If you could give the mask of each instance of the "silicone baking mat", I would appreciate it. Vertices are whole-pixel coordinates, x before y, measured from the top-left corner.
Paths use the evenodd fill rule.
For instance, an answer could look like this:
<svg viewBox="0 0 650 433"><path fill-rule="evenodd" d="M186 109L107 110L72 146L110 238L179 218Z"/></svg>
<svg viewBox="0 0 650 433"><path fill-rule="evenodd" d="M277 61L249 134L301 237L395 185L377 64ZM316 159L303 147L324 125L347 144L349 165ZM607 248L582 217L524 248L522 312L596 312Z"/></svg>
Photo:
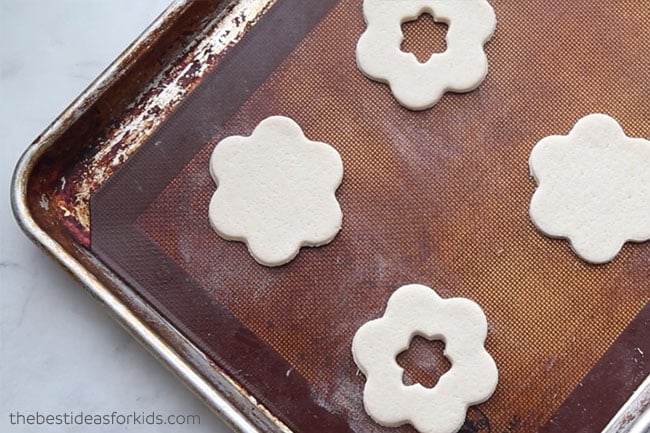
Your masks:
<svg viewBox="0 0 650 433"><path fill-rule="evenodd" d="M647 359L650 286L650 244L628 244L612 263L599 266L587 265L574 254L566 241L549 239L538 232L528 219L528 203L536 185L528 176L527 158L536 142L549 134L566 134L579 117L601 111L618 119L629 136L650 136L650 3L634 1L492 1L499 22L494 38L486 46L490 67L488 78L475 92L447 95L430 110L414 113L398 105L385 85L366 79L355 66L355 44L365 27L359 0L279 0L113 178L91 198L92 250L122 276L205 353L294 432L414 432L410 426L387 430L371 421L362 408L363 377L357 370L350 352L351 339L360 325L381 315L390 294L404 283L423 283L445 297L467 297L481 304L489 320L487 347L500 369L499 386L490 401L470 409L463 432L600 431L650 370ZM341 153L346 176L337 193L344 215L343 229L329 246L303 250L291 264L272 269L257 265L241 243L224 241L211 230L206 211L215 187L208 170L208 159L217 142L229 135L249 135L261 120L272 115L286 115L300 123L308 138L329 143ZM426 50L440 48L444 31L425 20L408 25L405 49L426 57ZM426 382L429 350L417 343L406 360L411 381Z"/></svg>

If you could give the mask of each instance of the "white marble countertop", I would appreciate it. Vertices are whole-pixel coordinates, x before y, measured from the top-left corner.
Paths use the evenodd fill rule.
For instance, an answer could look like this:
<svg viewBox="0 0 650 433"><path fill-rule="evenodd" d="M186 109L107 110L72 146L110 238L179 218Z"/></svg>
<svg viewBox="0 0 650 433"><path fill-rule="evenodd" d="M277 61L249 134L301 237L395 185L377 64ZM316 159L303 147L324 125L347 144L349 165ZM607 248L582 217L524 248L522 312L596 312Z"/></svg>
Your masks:
<svg viewBox="0 0 650 433"><path fill-rule="evenodd" d="M0 211L0 322L0 431L9 433L28 432L161 432L224 433L230 430L119 326L91 299L79 285L31 243L17 227L9 206L9 183L16 161L28 145L166 7L171 0L0 0L0 168L1 172ZM10 414L60 415L72 412L96 415L126 414L199 415L200 425L102 425L90 426L50 425L39 426L11 424Z"/></svg>

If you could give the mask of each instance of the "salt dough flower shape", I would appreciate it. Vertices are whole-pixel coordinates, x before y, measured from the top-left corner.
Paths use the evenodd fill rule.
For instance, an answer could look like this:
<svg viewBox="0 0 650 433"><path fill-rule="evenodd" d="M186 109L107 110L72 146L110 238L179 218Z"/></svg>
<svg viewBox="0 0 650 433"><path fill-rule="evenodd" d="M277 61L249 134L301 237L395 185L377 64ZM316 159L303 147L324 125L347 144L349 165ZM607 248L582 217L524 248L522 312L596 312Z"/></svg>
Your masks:
<svg viewBox="0 0 650 433"><path fill-rule="evenodd" d="M390 427L394 427L409 423L422 433L456 433L462 426L469 406L487 400L494 392L498 379L498 373L495 363L484 347L487 331L487 323L484 313L477 304L467 299L460 298L442 299L431 289L425 286L413 284L401 287L390 297L384 316L366 323L356 333L353 340L352 349L355 362L367 378L363 398L366 411L379 424ZM445 343L445 355L452 363L451 369L442 376L434 388L426 388L419 384L407 386L402 383L403 370L396 361L396 356L408 348L411 340L416 335L429 339L442 339Z"/></svg>
<svg viewBox="0 0 650 433"><path fill-rule="evenodd" d="M388 83L395 98L404 106L413 110L424 110L436 104L446 91L467 92L477 88L487 75L488 65L483 46L493 35L496 25L495 13L487 0L364 0L363 9L367 29L359 39L356 50L357 64L361 71L371 79ZM400 50L403 39L401 24L417 18L424 13L430 13L436 21L446 23L449 27L446 39L448 49L442 53L434 53L426 63L420 63L414 55Z"/></svg>
<svg viewBox="0 0 650 433"><path fill-rule="evenodd" d="M218 187L210 202L209 215L213 228L225 239L243 241L247 244L250 253L259 263L268 266L279 266L292 260L303 246L318 246L329 243L341 229L342 213L334 193L343 179L343 166L339 153L329 144L308 140L299 125L289 118L274 115L259 123L250 137L236 136L227 137L217 145L211 157L210 164L211 173Z"/></svg>
<svg viewBox="0 0 650 433"><path fill-rule="evenodd" d="M550 136L543 139L534 147L529 160L530 171L538 185L530 204L530 215L533 222L541 231L550 236L569 239L574 251L586 261L597 264L609 262L616 256L627 241L642 242L650 239L650 141L640 138L628 138L616 120L604 114L591 114L579 120L567 136Z"/></svg>

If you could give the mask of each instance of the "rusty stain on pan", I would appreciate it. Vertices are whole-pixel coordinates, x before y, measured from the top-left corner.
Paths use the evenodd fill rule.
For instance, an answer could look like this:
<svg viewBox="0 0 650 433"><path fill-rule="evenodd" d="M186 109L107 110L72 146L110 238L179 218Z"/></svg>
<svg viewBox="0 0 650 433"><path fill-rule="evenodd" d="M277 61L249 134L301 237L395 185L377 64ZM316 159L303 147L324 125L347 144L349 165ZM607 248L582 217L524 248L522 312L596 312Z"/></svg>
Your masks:
<svg viewBox="0 0 650 433"><path fill-rule="evenodd" d="M41 205L46 211L50 205L78 241L85 246L89 245L90 218L89 213L89 201L91 194L111 176L140 146L176 107L188 93L192 91L205 75L211 71L231 46L235 44L268 8L273 4L276 0L245 0L231 3L202 19L199 33L187 41L182 42L181 54L171 62L146 85L137 99L126 107L119 115L119 121L110 127L87 152L71 173L62 173L59 179L50 179L58 184L54 196L41 195ZM160 34L154 32L144 39L142 49L146 50ZM126 77L126 69L118 68L113 73L114 78ZM79 110L86 110L91 108L85 104ZM124 62L128 63L130 59L124 58Z"/></svg>

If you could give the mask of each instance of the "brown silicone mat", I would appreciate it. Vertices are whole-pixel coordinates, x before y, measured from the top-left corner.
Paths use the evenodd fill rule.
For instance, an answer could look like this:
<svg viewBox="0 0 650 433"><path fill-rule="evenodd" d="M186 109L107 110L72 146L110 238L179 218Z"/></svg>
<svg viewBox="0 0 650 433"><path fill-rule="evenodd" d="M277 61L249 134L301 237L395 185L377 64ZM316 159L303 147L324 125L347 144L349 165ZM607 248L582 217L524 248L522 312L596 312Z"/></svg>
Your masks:
<svg viewBox="0 0 650 433"><path fill-rule="evenodd" d="M359 325L382 314L388 296L401 285L414 282L429 285L444 297L463 296L482 305L490 322L487 347L500 369L500 384L491 400L470 410L463 432L599 432L650 370L648 340L650 284L650 244L628 244L612 263L593 267L576 258L565 241L544 238L528 220L528 203L535 186L528 174L527 159L534 144L545 135L566 134L580 116L601 111L618 119L629 135L650 137L650 3L634 1L492 1L499 21L494 39L486 45L491 72L478 90L464 95L448 94L431 110L415 113L398 106L385 85L366 79L355 66L354 47L364 27L360 1L279 0L110 181L92 197L92 250L121 275L204 352L295 432L414 432L409 426L389 430L375 425L363 411L361 397L364 378L357 371L350 353L351 339ZM272 270L259 265L247 254L244 244L222 240L210 228L206 211L215 186L208 172L208 159L217 141L231 134L248 135L264 117L279 114L296 119L310 139L331 143L342 155L346 175L337 195L344 213L343 230L328 247L303 250L292 263ZM419 51L431 46L426 36L441 34L422 23L409 25L407 49ZM423 380L426 352L421 348L409 358L416 380Z"/></svg>

